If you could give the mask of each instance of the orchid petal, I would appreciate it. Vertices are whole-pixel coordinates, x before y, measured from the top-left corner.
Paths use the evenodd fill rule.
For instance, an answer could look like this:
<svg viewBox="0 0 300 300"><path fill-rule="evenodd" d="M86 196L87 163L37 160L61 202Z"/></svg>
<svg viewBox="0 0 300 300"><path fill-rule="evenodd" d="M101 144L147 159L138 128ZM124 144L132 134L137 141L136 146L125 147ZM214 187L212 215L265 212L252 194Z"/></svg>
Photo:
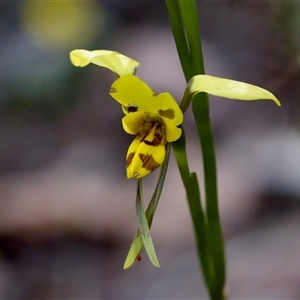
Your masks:
<svg viewBox="0 0 300 300"><path fill-rule="evenodd" d="M122 119L122 124L125 131L126 132L129 134L135 135L138 134L141 128L145 121L144 122L143 116L144 112L132 112L134 113L129 113L125 116Z"/></svg>
<svg viewBox="0 0 300 300"><path fill-rule="evenodd" d="M193 96L198 93L203 92L213 95L232 99L243 100L257 100L268 99L273 100L278 106L282 106L280 102L273 94L266 90L257 86L246 83L218 77L207 75L195 75L189 82L187 88Z"/></svg>
<svg viewBox="0 0 300 300"><path fill-rule="evenodd" d="M173 120L174 124L177 125L181 124L183 121L183 115L178 105L174 99L169 93L165 92L160 94L156 94L147 84L137 77L133 75L128 75L119 78L113 83L110 91L110 95L117 101L125 107L136 106L138 111L145 111L150 113L154 113L160 116Z"/></svg>
<svg viewBox="0 0 300 300"><path fill-rule="evenodd" d="M126 160L127 174L127 178L141 178L149 174L161 165L164 160L166 152L165 147L166 143L165 139L158 140L156 135L158 123L144 136L138 135L133 141L130 146L127 153Z"/></svg>
<svg viewBox="0 0 300 300"><path fill-rule="evenodd" d="M152 172L159 167L163 163L166 153L165 149L165 145L151 146L147 145L147 144L143 142L139 144L139 145L132 159L131 164L127 169L127 178L141 178L146 176Z"/></svg>
<svg viewBox="0 0 300 300"><path fill-rule="evenodd" d="M163 118L164 124L165 122L166 134L166 138L167 142L173 142L179 139L182 133L182 129L177 127L169 120L165 118Z"/></svg>
<svg viewBox="0 0 300 300"><path fill-rule="evenodd" d="M82 49L78 49L70 52L70 59L73 65L80 67L84 67L91 63L95 64L102 67L107 68L118 75L119 77L124 76L130 74L135 74L136 68L140 66L140 63L130 58L119 53L114 51L104 50L98 50L90 51Z"/></svg>

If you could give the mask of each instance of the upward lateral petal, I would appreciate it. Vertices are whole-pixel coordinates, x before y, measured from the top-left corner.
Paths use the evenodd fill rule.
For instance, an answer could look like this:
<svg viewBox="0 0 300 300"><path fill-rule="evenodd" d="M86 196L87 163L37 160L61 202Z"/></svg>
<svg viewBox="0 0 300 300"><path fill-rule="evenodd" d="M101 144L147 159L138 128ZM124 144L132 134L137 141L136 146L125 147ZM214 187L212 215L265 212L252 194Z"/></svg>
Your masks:
<svg viewBox="0 0 300 300"><path fill-rule="evenodd" d="M113 98L125 107L136 107L137 110L140 111L154 112L153 107L152 101L154 92L146 83L137 77L133 75L129 75L118 78L111 86L110 94Z"/></svg>
<svg viewBox="0 0 300 300"><path fill-rule="evenodd" d="M218 77L207 75L195 75L189 82L187 88L189 89L190 93L194 95L201 92L205 92L212 95L233 99L242 100L259 100L268 99L273 100L278 106L282 106L280 102L273 94L266 90L260 87L250 84L246 83Z"/></svg>
<svg viewBox="0 0 300 300"><path fill-rule="evenodd" d="M110 94L113 98L125 107L134 107L138 110L156 114L157 115L166 118L170 120L176 125L180 125L183 121L183 115L178 105L174 99L170 94L166 92L157 94L143 81L137 77L133 75L128 75L122 77L118 79L112 84Z"/></svg>
<svg viewBox="0 0 300 300"><path fill-rule="evenodd" d="M179 106L172 96L167 92L164 92L157 95L154 100L155 104L156 105L158 114L165 119L167 119L171 121L177 126L183 123L183 114Z"/></svg>
<svg viewBox="0 0 300 300"><path fill-rule="evenodd" d="M73 65L80 67L84 67L91 63L95 64L102 67L106 68L117 74L119 77L124 76L130 74L135 74L136 68L140 66L140 63L130 58L119 53L114 51L104 50L98 50L90 51L82 49L78 49L70 52L70 59Z"/></svg>

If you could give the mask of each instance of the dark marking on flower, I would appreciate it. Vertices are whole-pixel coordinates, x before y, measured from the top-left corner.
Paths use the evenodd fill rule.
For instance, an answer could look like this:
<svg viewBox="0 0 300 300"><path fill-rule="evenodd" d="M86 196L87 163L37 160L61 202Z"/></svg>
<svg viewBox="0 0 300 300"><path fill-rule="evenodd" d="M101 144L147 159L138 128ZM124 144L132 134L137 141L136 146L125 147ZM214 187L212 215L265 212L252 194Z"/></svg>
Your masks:
<svg viewBox="0 0 300 300"><path fill-rule="evenodd" d="M142 142L147 136L153 128L155 126L155 122L144 122L143 126L141 127L139 132L136 138L139 139L141 139Z"/></svg>
<svg viewBox="0 0 300 300"><path fill-rule="evenodd" d="M133 152L129 154L128 155L126 159L126 167L129 167L135 154L135 152Z"/></svg>
<svg viewBox="0 0 300 300"><path fill-rule="evenodd" d="M175 115L175 114L174 110L170 109L166 109L168 110L159 110L158 113L160 116L170 119L174 119Z"/></svg>
<svg viewBox="0 0 300 300"><path fill-rule="evenodd" d="M164 143L164 139L163 137L162 130L160 128L156 128L154 133L153 138L154 139L150 140L148 135L143 141L146 145L153 146L157 146Z"/></svg>
<svg viewBox="0 0 300 300"><path fill-rule="evenodd" d="M127 109L127 110L129 113L136 112L138 109L138 107L135 107L131 106L130 108L130 105Z"/></svg>
<svg viewBox="0 0 300 300"><path fill-rule="evenodd" d="M162 144L162 145L166 143L165 132L165 128L163 124L161 123L151 122L153 123L149 123L150 125L147 129L147 131L141 132L140 131L139 137L141 138L141 142L143 142L147 145L152 146L157 146ZM150 133L153 129L154 127L154 132L153 137Z"/></svg>
<svg viewBox="0 0 300 300"><path fill-rule="evenodd" d="M156 97L159 95L157 93L153 91L153 96Z"/></svg>
<svg viewBox="0 0 300 300"><path fill-rule="evenodd" d="M131 103L133 104L129 104L128 106L123 106L125 110L129 113L135 112L138 111L138 107L135 103Z"/></svg>
<svg viewBox="0 0 300 300"><path fill-rule="evenodd" d="M151 172L158 168L160 165L153 157L153 156L148 154L144 154L140 153L139 156L139 157L143 163L142 166L142 167Z"/></svg>
<svg viewBox="0 0 300 300"><path fill-rule="evenodd" d="M109 93L116 93L116 89L112 87L111 86Z"/></svg>
<svg viewBox="0 0 300 300"><path fill-rule="evenodd" d="M155 140L151 141L145 140L143 141L146 145L151 146L157 146L161 143L157 143Z"/></svg>

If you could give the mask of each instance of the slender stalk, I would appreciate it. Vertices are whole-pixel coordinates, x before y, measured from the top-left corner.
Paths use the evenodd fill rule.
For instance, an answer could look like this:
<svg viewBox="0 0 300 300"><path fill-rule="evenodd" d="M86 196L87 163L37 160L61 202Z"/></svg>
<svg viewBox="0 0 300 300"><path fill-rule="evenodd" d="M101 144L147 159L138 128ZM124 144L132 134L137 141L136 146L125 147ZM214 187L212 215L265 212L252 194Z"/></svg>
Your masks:
<svg viewBox="0 0 300 300"><path fill-rule="evenodd" d="M212 288L210 291L211 295L211 299L223 299L223 292L226 278L225 269L225 264L224 249L222 233L220 222L218 206L218 201L216 171L216 164L213 140L209 117L207 115L199 113L204 106L199 105L201 99L195 99L192 104L193 110L201 144L204 169L206 200L206 210L210 244L210 250L212 254L214 263L213 284Z"/></svg>
<svg viewBox="0 0 300 300"><path fill-rule="evenodd" d="M192 106L201 146L204 169L206 202L206 208L211 249L214 260L214 285L211 291L213 298L221 299L226 279L225 270L225 259L222 233L221 229L218 205L217 180L217 171L213 135L210 118L209 105L207 94L201 93L195 97ZM182 17L186 26L186 33L190 48L193 65L193 69L194 75L205 73L200 35L197 8L195 1L188 2L184 3L179 1L182 13Z"/></svg>
<svg viewBox="0 0 300 300"><path fill-rule="evenodd" d="M166 176L169 160L170 155L171 145L172 144L168 143L166 149L166 156L161 168L156 187L150 202L145 213L148 221L149 227L151 227L154 215L159 202L160 197L162 192Z"/></svg>
<svg viewBox="0 0 300 300"><path fill-rule="evenodd" d="M212 271L213 267L212 262L212 257L211 257L208 245L208 237L206 228L206 224L205 215L201 203L201 197L197 177L195 173L190 173L187 157L186 148L186 143L184 131L183 131L180 139L172 143L172 146L179 169L180 173L186 192L189 207L194 229L196 239L196 243L200 266L202 267L204 279L207 286L210 287L211 285Z"/></svg>
<svg viewBox="0 0 300 300"><path fill-rule="evenodd" d="M193 112L201 145L204 170L206 213L207 222L205 231L208 237L207 243L204 247L208 247L212 257L212 270L207 275L202 262L204 275L210 277L206 281L210 294L210 298L218 300L225 299L224 291L225 279L225 259L223 241L218 208L217 179L216 161L215 154L213 137L210 119L208 98L206 94L202 93L195 96L193 103ZM192 0L188 1L172 0L167 1L168 8L175 41L183 69L186 75L187 82L194 75L205 74L202 50L196 2ZM185 93L182 104L183 109L186 110L190 101ZM187 52L181 49L182 45L189 50L189 59L181 59L182 55ZM195 228L196 236L197 241L201 240L202 236ZM198 201L195 195L191 203ZM173 24L175 20L180 20L176 26ZM193 207L189 200L190 208L192 211ZM200 260L203 253L200 252ZM171 5L173 9L169 9ZM176 13L176 17L172 15ZM196 223L193 223L195 227Z"/></svg>

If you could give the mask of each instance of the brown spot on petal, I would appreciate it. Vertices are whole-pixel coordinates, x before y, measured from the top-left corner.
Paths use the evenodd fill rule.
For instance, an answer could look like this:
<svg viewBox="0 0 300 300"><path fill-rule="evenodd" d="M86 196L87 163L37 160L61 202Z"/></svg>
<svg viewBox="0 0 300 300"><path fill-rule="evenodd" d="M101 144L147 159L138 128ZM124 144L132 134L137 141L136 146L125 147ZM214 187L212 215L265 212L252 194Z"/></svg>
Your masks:
<svg viewBox="0 0 300 300"><path fill-rule="evenodd" d="M161 165L154 159L152 155L144 154L140 153L139 156L139 157L143 163L142 166L142 167L151 172L153 171Z"/></svg>
<svg viewBox="0 0 300 300"><path fill-rule="evenodd" d="M170 119L174 119L175 115L175 114L174 110L170 109L166 109L168 110L159 110L158 113L160 116Z"/></svg>
<svg viewBox="0 0 300 300"><path fill-rule="evenodd" d="M157 123L153 122L151 123L147 123L148 125L150 124L150 127L147 128L147 131L141 132L140 131L140 135L142 138L142 143L143 141L146 145L153 146L157 146L161 144L163 145L166 143L165 134L165 128L163 124L161 123ZM154 135L150 134L151 130L153 130L154 128Z"/></svg>
<svg viewBox="0 0 300 300"><path fill-rule="evenodd" d="M115 93L116 91L116 89L112 87L111 86L109 93Z"/></svg>
<svg viewBox="0 0 300 300"><path fill-rule="evenodd" d="M138 108L137 107L129 107L128 106L127 111L130 113L138 111Z"/></svg>
<svg viewBox="0 0 300 300"><path fill-rule="evenodd" d="M165 140L163 132L161 127L160 125L162 124L159 124L156 128L153 136L153 140L150 140L149 136L146 137L143 141L146 145L153 146L157 146L165 143Z"/></svg>
<svg viewBox="0 0 300 300"><path fill-rule="evenodd" d="M133 152L129 154L128 155L126 159L126 167L129 167L135 154L135 152Z"/></svg>
<svg viewBox="0 0 300 300"><path fill-rule="evenodd" d="M134 112L138 111L138 106L134 103L130 104L129 105L125 107L126 106L123 106L128 113Z"/></svg>
<svg viewBox="0 0 300 300"><path fill-rule="evenodd" d="M153 96L155 97L159 95L155 92L153 92Z"/></svg>

